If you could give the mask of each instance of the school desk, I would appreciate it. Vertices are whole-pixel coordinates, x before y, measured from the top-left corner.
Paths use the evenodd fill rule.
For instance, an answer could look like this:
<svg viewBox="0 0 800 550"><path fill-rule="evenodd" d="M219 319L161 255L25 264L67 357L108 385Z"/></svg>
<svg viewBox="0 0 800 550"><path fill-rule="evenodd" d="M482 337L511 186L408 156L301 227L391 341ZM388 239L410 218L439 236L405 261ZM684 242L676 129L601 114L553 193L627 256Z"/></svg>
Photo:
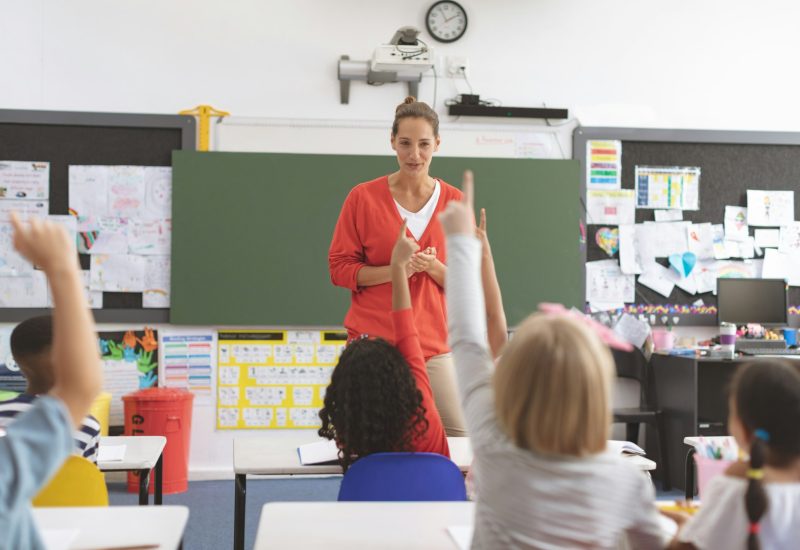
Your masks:
<svg viewBox="0 0 800 550"><path fill-rule="evenodd" d="M162 505L162 488L163 450L166 444L166 436L109 436L100 438L100 447L126 445L125 454L122 461L98 461L98 467L102 472L117 471L136 471L139 475L139 505L149 505L149 486L150 472L154 469L154 505Z"/></svg>
<svg viewBox="0 0 800 550"><path fill-rule="evenodd" d="M302 548L306 550L348 550L362 548L379 548L387 550L457 549L456 545L448 533L449 526L473 526L474 502L303 502L281 503L265 503L261 512L254 550L265 550L279 548Z"/></svg>
<svg viewBox="0 0 800 550"><path fill-rule="evenodd" d="M75 536L69 549L130 548L158 548L164 550L175 550L180 546L190 510L185 506L142 507L138 506L115 506L111 507L79 507L33 508L33 517L44 537L53 537L56 541Z"/></svg>
<svg viewBox="0 0 800 550"><path fill-rule="evenodd" d="M246 483L247 475L334 475L342 473L341 466L334 464L304 466L300 464L297 449L299 445L321 440L313 437L299 441L293 440L277 440L262 437L234 438L233 454L235 481L234 526L234 550L242 550L244 545L246 496ZM447 437L452 460L462 472L467 472L474 458L468 437ZM656 469L656 463L644 457L630 456L631 462L643 471Z"/></svg>

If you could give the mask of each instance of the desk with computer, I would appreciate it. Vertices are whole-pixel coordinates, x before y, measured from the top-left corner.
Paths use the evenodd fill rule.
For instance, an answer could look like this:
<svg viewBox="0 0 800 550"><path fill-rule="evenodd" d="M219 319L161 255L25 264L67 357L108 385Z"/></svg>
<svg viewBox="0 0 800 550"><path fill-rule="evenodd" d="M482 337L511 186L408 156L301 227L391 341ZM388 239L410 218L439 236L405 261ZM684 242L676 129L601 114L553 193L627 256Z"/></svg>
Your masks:
<svg viewBox="0 0 800 550"><path fill-rule="evenodd" d="M658 405L665 415L665 427L671 480L677 487L685 487L684 461L686 450L682 439L691 436L727 435L727 388L738 365L766 356L776 355L800 358L800 350L795 349L797 333L788 328L784 334L789 337L789 346L786 339L775 340L737 337L734 344L726 339L727 349L712 349L705 355L688 356L653 354L651 361ZM783 279L718 279L718 317L721 327L725 324L745 325L756 324L775 329L788 326L787 286Z"/></svg>

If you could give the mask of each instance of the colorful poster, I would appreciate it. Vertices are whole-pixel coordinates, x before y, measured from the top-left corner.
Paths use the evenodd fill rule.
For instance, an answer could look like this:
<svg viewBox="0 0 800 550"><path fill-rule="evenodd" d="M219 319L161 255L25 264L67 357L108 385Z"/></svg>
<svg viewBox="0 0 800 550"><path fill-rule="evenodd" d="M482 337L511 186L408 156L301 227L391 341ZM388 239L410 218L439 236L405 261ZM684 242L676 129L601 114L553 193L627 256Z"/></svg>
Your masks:
<svg viewBox="0 0 800 550"><path fill-rule="evenodd" d="M618 140L588 140L587 145L586 157L587 161L587 189L617 189L621 188L622 156L622 142Z"/></svg>
<svg viewBox="0 0 800 550"><path fill-rule="evenodd" d="M103 391L110 393L112 397L110 411L110 425L124 425L123 396L143 388L156 387L158 382L158 332L147 327L143 331L130 330L126 331L98 332L98 338L103 370Z"/></svg>
<svg viewBox="0 0 800 550"><path fill-rule="evenodd" d="M217 402L217 429L316 429L320 427L319 410L323 404L324 394L335 366L346 342L346 333L338 331L292 330L245 330L241 331L219 331L218 336Z"/></svg>
<svg viewBox="0 0 800 550"><path fill-rule="evenodd" d="M0 161L0 199L12 199L45 200L49 199L49 178L50 166L49 162Z"/></svg>
<svg viewBox="0 0 800 550"><path fill-rule="evenodd" d="M749 225L763 227L776 227L790 225L794 220L794 191L781 191L747 190L747 196L748 208L747 213Z"/></svg>
<svg viewBox="0 0 800 550"><path fill-rule="evenodd" d="M0 331L0 390L5 391L22 392L26 389L27 383L12 355L10 345L10 335L13 329L11 328L2 328Z"/></svg>
<svg viewBox="0 0 800 550"><path fill-rule="evenodd" d="M635 166L635 183L637 202L637 208L695 210L699 210L699 190L701 169L697 167L667 167Z"/></svg>
<svg viewBox="0 0 800 550"><path fill-rule="evenodd" d="M209 331L200 331L182 332L172 331L166 332L162 331L161 337L162 369L163 385L167 387L185 389L195 394L195 405L212 405L214 393L214 375L216 364L216 333Z"/></svg>

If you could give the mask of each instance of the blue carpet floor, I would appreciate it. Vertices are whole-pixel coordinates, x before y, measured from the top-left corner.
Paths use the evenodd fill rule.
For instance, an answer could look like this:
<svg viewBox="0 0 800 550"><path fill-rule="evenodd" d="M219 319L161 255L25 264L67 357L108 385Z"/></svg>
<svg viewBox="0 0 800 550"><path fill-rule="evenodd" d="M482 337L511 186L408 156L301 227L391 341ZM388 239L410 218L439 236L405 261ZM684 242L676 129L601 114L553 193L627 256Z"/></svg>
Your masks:
<svg viewBox="0 0 800 550"><path fill-rule="evenodd" d="M224 481L199 481L190 483L188 492L164 496L164 504L189 506L190 514L184 538L184 550L227 550L233 547L234 480ZM247 482L247 497L245 549L252 549L254 542L262 505L272 501L336 501L342 476L333 476L322 478L299 477L288 479L267 479L249 478ZM137 505L139 494L127 493L125 483L109 483L109 494L111 505ZM682 498L682 491L673 490L669 492L658 491L658 498Z"/></svg>

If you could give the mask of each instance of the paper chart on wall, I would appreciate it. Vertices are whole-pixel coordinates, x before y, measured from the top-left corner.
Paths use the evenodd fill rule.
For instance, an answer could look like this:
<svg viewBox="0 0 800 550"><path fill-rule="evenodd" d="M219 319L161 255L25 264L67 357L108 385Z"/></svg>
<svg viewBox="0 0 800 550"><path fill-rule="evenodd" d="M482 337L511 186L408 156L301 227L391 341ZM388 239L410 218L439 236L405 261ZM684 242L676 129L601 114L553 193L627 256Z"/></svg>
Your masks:
<svg viewBox="0 0 800 550"><path fill-rule="evenodd" d="M586 145L587 171L586 177L587 189L619 189L621 185L622 160L622 142L618 140L589 140Z"/></svg>
<svg viewBox="0 0 800 550"><path fill-rule="evenodd" d="M110 425L122 425L124 421L122 396L136 391L141 388L156 387L158 382L158 332L148 328L141 331L107 331L98 333L98 340L101 356L103 375L103 390L111 394Z"/></svg>
<svg viewBox="0 0 800 550"><path fill-rule="evenodd" d="M23 277L8 277L0 279L0 307L7 308L42 308L47 307L48 297L48 289L46 277L43 271L35 270L29 276Z"/></svg>
<svg viewBox="0 0 800 550"><path fill-rule="evenodd" d="M669 167L635 166L635 185L638 208L653 209L699 210L700 167Z"/></svg>
<svg viewBox="0 0 800 550"><path fill-rule="evenodd" d="M635 222L635 216L634 191L627 189L605 190L597 190L589 189L587 193L587 214L586 218L587 224L606 224L610 225L631 224Z"/></svg>
<svg viewBox="0 0 800 550"><path fill-rule="evenodd" d="M79 253L88 254L127 254L129 249L128 238L130 224L128 219L108 216L78 216L77 221L77 232L78 236L77 243Z"/></svg>
<svg viewBox="0 0 800 550"><path fill-rule="evenodd" d="M744 241L749 235L749 229L747 221L748 217L747 208L736 206L725 206L725 213L724 223L725 231L725 239L733 241Z"/></svg>
<svg viewBox="0 0 800 550"><path fill-rule="evenodd" d="M118 255L96 254L91 256L91 262L90 289L97 291L124 292L142 292L145 288L145 270L147 265L145 257L133 255Z"/></svg>
<svg viewBox="0 0 800 550"><path fill-rule="evenodd" d="M143 295L143 300L142 304L144 308L168 308L170 305L170 281L171 261L170 256L145 256L145 275Z"/></svg>
<svg viewBox="0 0 800 550"><path fill-rule="evenodd" d="M10 222L10 212L15 211L20 218L24 220L30 217L44 218L48 216L49 210L49 202L45 200L14 200L6 199L0 201L0 222Z"/></svg>
<svg viewBox="0 0 800 550"><path fill-rule="evenodd" d="M49 182L50 162L0 161L0 199L12 199L45 200L49 199Z"/></svg>
<svg viewBox="0 0 800 550"><path fill-rule="evenodd" d="M71 165L69 169L69 206L71 213L81 216L109 216L125 218L148 219L171 218L171 167Z"/></svg>
<svg viewBox="0 0 800 550"><path fill-rule="evenodd" d="M161 360L163 385L167 387L185 389L195 395L194 404L202 406L212 406L214 396L217 347L215 331L161 331Z"/></svg>
<svg viewBox="0 0 800 550"><path fill-rule="evenodd" d="M768 227L777 227L787 225L794 221L794 191L781 191L747 190L748 224L753 226Z"/></svg>
<svg viewBox="0 0 800 550"><path fill-rule="evenodd" d="M635 299L635 280L633 275L624 274L616 260L601 260L586 263L586 301L590 303L632 303Z"/></svg>
<svg viewBox="0 0 800 550"><path fill-rule="evenodd" d="M317 429L320 425L319 413L333 369L346 342L346 333L337 331L248 330L244 331L219 331L218 336L217 402L217 429Z"/></svg>

